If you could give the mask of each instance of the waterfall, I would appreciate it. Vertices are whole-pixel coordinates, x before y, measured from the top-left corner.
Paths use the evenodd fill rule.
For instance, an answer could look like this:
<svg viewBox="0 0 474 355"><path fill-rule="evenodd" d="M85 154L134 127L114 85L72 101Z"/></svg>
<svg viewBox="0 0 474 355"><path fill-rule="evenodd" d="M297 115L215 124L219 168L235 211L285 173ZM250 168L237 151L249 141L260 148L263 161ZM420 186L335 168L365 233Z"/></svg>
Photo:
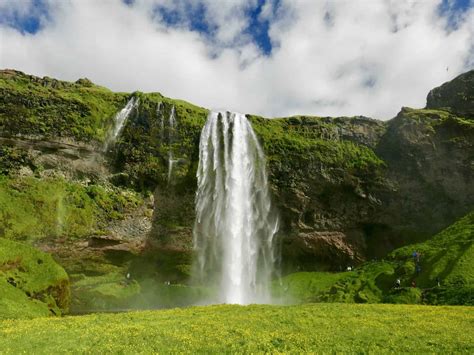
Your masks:
<svg viewBox="0 0 474 355"><path fill-rule="evenodd" d="M168 140L169 147L168 156L168 175L167 180L169 184L170 182L174 163L176 163L176 160L174 158L172 149L172 145L174 141L174 133L176 126L176 118L175 107L173 104L170 114L169 119ZM163 119L161 122L163 123Z"/></svg>
<svg viewBox="0 0 474 355"><path fill-rule="evenodd" d="M251 126L244 114L224 112L211 112L201 133L199 153L199 164L197 173L198 187L196 198L196 217L194 229L194 246L197 256L194 272L201 281L219 285L220 302L242 304L270 302L270 281L275 263L274 246L274 237L278 228L278 218L272 209L267 177L265 155Z"/></svg>
<svg viewBox="0 0 474 355"><path fill-rule="evenodd" d="M65 228L66 210L64 204L64 198L63 193L62 191L58 197L56 204L56 236L62 236Z"/></svg>
<svg viewBox="0 0 474 355"><path fill-rule="evenodd" d="M157 116L160 126L160 136L162 143L164 140L164 120L162 111L163 107L163 103L160 101L157 106Z"/></svg>
<svg viewBox="0 0 474 355"><path fill-rule="evenodd" d="M127 103L125 107L123 108L115 115L113 129L109 133L104 146L104 151L107 151L110 146L114 143L121 132L128 117L134 108L137 108L139 104L139 98L132 97Z"/></svg>
<svg viewBox="0 0 474 355"><path fill-rule="evenodd" d="M175 106L173 105L171 109L170 115L169 118L169 126L171 129L175 129L176 125L176 119Z"/></svg>

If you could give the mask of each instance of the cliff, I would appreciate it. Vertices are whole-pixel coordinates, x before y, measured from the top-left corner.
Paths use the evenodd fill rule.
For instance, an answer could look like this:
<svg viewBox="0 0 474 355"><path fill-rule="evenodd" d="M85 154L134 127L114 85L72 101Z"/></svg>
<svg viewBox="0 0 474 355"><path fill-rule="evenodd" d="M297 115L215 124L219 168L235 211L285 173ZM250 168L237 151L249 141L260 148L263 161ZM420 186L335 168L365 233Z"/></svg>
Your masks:
<svg viewBox="0 0 474 355"><path fill-rule="evenodd" d="M167 98L158 93L114 93L85 79L72 83L36 77L12 70L2 70L0 74L0 199L6 207L0 210L0 237L16 240L25 240L53 254L73 278L73 304L81 305L81 284L90 291L91 279L108 275L111 283L118 284L127 269L134 277L176 281L185 280L189 274L192 252L192 232L200 131L206 119L207 110L182 101ZM271 189L281 220L280 235L283 272L298 270L338 270L348 265L383 256L395 248L414 242L422 242L474 209L474 146L473 83L474 71L470 71L431 91L425 109L403 108L395 118L386 122L363 117L316 117L300 116L271 119L248 115L266 153ZM114 116L133 96L141 102L131 113L117 141L106 147L107 132L114 126ZM176 126L170 125L169 116L174 108L176 116ZM170 153L174 164L169 172Z"/></svg>

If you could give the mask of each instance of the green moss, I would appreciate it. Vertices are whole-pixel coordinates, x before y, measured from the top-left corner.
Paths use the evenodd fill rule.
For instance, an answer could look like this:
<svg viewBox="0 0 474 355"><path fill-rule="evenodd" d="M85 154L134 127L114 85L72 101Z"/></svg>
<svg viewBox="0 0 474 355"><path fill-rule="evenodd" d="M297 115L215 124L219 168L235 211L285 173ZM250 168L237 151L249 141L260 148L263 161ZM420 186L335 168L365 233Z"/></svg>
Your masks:
<svg viewBox="0 0 474 355"><path fill-rule="evenodd" d="M328 292L320 294L319 290L313 293L313 299L319 301L340 302L375 303L381 302L396 303L464 304L469 305L474 304L473 290L474 284L474 212L469 214L441 232L425 242L406 246L392 252L387 261L375 261L361 265L355 272L348 273L333 284ZM401 279L401 288L394 288L396 279ZM304 293L306 289L302 288L305 298L309 299L312 292ZM420 254L419 261L413 255L414 251ZM419 264L420 269L418 273L415 264ZM318 277L319 273L312 273L314 278ZM413 281L417 287L412 287Z"/></svg>
<svg viewBox="0 0 474 355"><path fill-rule="evenodd" d="M18 72L8 71L0 71L0 131L10 135L32 135L53 138L70 137L80 141L104 141L107 129L111 126L114 114L125 105L128 95L120 93L114 93L105 88L80 82L70 83L48 78L39 78Z"/></svg>
<svg viewBox="0 0 474 355"><path fill-rule="evenodd" d="M195 287L179 284L173 284L148 278L127 280L124 273L110 273L105 275L97 276L73 275L75 280L72 287L72 302L71 309L73 313L107 311L116 311L136 309L165 308L180 307L189 306L210 298L212 294L211 290L203 287ZM138 274L131 273L132 278Z"/></svg>
<svg viewBox="0 0 474 355"><path fill-rule="evenodd" d="M168 178L168 164L170 151L180 163L174 165L173 178L177 193L189 192L195 188L195 173L197 166L199 140L201 129L206 119L208 111L180 100L169 99L155 93L149 94L135 93L140 99L140 105L135 117L130 118L115 148L116 155L115 160L117 169L125 173L128 177L127 183L140 190L153 189L158 185L166 186ZM175 109L177 126L173 129L169 125L169 117L173 106ZM161 104L160 116L156 111Z"/></svg>
<svg viewBox="0 0 474 355"><path fill-rule="evenodd" d="M0 318L45 316L50 314L59 315L63 312L68 310L70 298L69 293L69 279L63 268L56 264L52 257L27 245L0 238L0 294Z"/></svg>
<svg viewBox="0 0 474 355"><path fill-rule="evenodd" d="M133 299L141 290L140 285L135 281L127 280L124 274L116 273L110 273L100 276L96 276L74 275L74 281L72 289L72 312L116 310L126 309L130 308Z"/></svg>
<svg viewBox="0 0 474 355"><path fill-rule="evenodd" d="M433 133L437 130L450 127L455 129L455 127L472 132L474 129L474 121L471 119L456 115L448 111L436 109L416 109L404 107L399 115L410 120L406 123L416 123L425 125L427 128L431 128ZM461 136L465 135L460 132Z"/></svg>
<svg viewBox="0 0 474 355"><path fill-rule="evenodd" d="M301 272L297 273L293 273L273 282L272 286L273 296L278 302L288 303L298 303L316 301L320 295L328 291L332 285L342 278L347 277L346 273L313 272L312 272Z"/></svg>
<svg viewBox="0 0 474 355"><path fill-rule="evenodd" d="M1 296L0 301L0 319L7 319L9 318L14 319L21 318L44 317L51 315L51 311L47 304L38 300L29 298L26 293L20 289L8 283L0 272L0 292Z"/></svg>
<svg viewBox="0 0 474 355"><path fill-rule="evenodd" d="M370 147L345 139L334 138L334 134L341 122L352 121L352 118L326 120L315 117L296 117L273 119L267 119L256 116L250 116L254 130L261 140L273 175L274 182L279 186L291 186L304 177L297 175L299 171L306 176L306 171L313 171L321 173L322 169L327 174L332 175L338 181L348 181L349 175L354 180L362 179L366 181L379 179L385 167L385 163L379 158ZM353 184L359 184L355 180Z"/></svg>
<svg viewBox="0 0 474 355"><path fill-rule="evenodd" d="M15 172L20 168L24 166L33 166L32 161L28 153L24 150L16 148L17 147L0 146L0 175L7 175L11 173Z"/></svg>
<svg viewBox="0 0 474 355"><path fill-rule="evenodd" d="M374 262L366 264L352 272L345 272L346 276L343 277L330 288L329 292L319 297L319 301L336 302L377 303L382 301L384 296L384 292L390 289L393 285L395 280L392 281L394 274L394 264L389 262Z"/></svg>
<svg viewBox="0 0 474 355"><path fill-rule="evenodd" d="M384 303L405 304L420 304L422 301L422 290L419 288L410 287L408 288L393 289L384 299Z"/></svg>
<svg viewBox="0 0 474 355"><path fill-rule="evenodd" d="M413 271L409 277L415 278L418 286L429 289L426 296L433 302L438 303L456 303L460 301L460 297L455 295L457 290L462 294L468 294L466 290L472 288L474 284L474 211L467 215L426 242L407 246L396 250L391 253L391 257L398 261L407 262L413 259L412 255L415 251L421 254L420 259L421 273L417 276ZM461 304L474 304L474 299L472 295L461 301ZM445 290L441 292L436 287L438 278L443 289L450 289L450 291ZM428 294L433 293L433 298ZM435 296L439 294L439 300Z"/></svg>
<svg viewBox="0 0 474 355"><path fill-rule="evenodd" d="M31 240L52 237L66 236L70 238L79 238L91 235L104 224L106 220L123 218L125 211L134 208L143 201L138 194L117 189L107 189L98 185L85 186L59 178L46 178L40 179L32 177L0 177L0 235L8 239Z"/></svg>

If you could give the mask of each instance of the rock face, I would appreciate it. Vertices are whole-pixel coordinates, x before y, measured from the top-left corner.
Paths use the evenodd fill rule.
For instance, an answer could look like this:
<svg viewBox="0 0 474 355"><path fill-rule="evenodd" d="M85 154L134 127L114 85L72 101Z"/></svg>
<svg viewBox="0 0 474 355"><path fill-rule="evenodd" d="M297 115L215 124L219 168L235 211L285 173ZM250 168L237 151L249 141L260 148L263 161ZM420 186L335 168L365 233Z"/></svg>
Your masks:
<svg viewBox="0 0 474 355"><path fill-rule="evenodd" d="M281 225L279 233L283 270L336 270L375 257L381 257L394 248L410 242L424 240L474 208L474 126L472 110L473 70L430 92L426 109L403 108L393 120L383 122L364 117L296 117L270 119L248 115L249 119L265 150L273 199L280 213ZM74 274L97 275L113 270L121 272L127 271L168 281L182 281L188 276L192 257L192 233L200 132L207 115L207 110L157 94L132 93L141 103L130 117L113 149L105 154L101 147L114 115L129 99L131 95L113 93L84 80L73 83L31 77L18 72L4 71L0 73L0 132L0 173L16 181L27 177L42 181L51 176L60 176L84 193L73 203L91 206L96 217L88 230L74 240L65 235L57 235L34 242L59 257ZM173 110L177 123L171 126L168 121ZM170 155L174 162L172 173L168 171ZM110 202L106 195L115 196ZM63 108L64 115L57 114Z"/></svg>
<svg viewBox="0 0 474 355"><path fill-rule="evenodd" d="M474 118L474 70L461 74L453 80L442 85L430 91L427 97L427 103L426 108L431 109L439 109L448 110L462 117L467 117Z"/></svg>
<svg viewBox="0 0 474 355"><path fill-rule="evenodd" d="M474 122L463 119L446 112L429 110L416 110L405 108L396 117L388 123L388 127L377 148L377 153L388 164L387 177L392 183L393 191L380 195L383 207L375 218L383 227L383 233L375 233L374 238L378 238L377 234L385 234L385 239L392 239L394 233L401 235L395 239L397 246L413 241L422 240L437 232L472 210L474 189L472 182L474 178L473 154L474 150Z"/></svg>

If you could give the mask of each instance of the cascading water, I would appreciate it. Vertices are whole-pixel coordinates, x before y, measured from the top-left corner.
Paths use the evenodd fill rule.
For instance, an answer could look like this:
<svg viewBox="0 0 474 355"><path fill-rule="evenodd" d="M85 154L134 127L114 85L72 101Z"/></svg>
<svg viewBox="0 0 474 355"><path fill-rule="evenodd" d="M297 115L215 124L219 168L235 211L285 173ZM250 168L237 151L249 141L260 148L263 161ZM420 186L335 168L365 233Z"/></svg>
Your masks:
<svg viewBox="0 0 474 355"><path fill-rule="evenodd" d="M114 119L114 123L113 128L109 133L104 147L104 151L107 151L110 146L114 143L121 132L128 117L134 108L137 108L139 104L139 98L133 97L127 102L125 107L117 113Z"/></svg>
<svg viewBox="0 0 474 355"><path fill-rule="evenodd" d="M168 154L168 183L170 182L174 163L176 163L176 160L174 160L173 152L171 146L174 140L174 132L176 128L176 119L175 106L173 105L171 109L170 115L169 118L168 142L170 146Z"/></svg>
<svg viewBox="0 0 474 355"><path fill-rule="evenodd" d="M162 110L163 108L163 103L161 102L159 102L157 108L157 117L160 124L160 135L161 141L164 141L164 119Z"/></svg>
<svg viewBox="0 0 474 355"><path fill-rule="evenodd" d="M197 253L195 271L201 281L219 285L220 297L219 302L242 304L270 302L269 285L275 262L274 238L278 228L278 219L272 208L266 172L265 155L251 126L244 114L224 112L211 112L201 133L198 172L197 170L198 186L196 198L196 219L194 229L194 247Z"/></svg>

